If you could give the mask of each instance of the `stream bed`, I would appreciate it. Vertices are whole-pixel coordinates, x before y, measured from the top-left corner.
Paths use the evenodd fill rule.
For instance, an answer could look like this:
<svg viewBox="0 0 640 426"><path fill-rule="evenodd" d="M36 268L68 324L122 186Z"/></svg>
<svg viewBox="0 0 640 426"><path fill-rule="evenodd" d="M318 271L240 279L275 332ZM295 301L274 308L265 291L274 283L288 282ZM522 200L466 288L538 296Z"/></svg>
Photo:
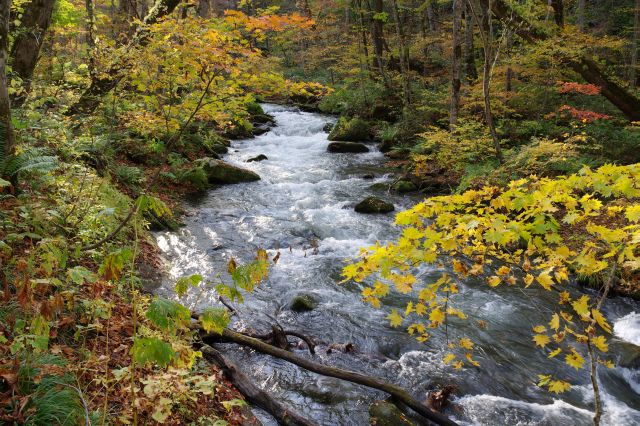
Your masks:
<svg viewBox="0 0 640 426"><path fill-rule="evenodd" d="M213 281L226 280L227 263L232 256L240 262L252 260L258 247L266 249L272 258L280 251L279 262L271 268L269 278L239 305L235 327L250 327L266 333L276 321L285 328L295 329L326 342L340 344L352 343L357 352L345 353L319 346L314 360L376 376L405 387L421 400L429 390L451 383L456 389L453 405L447 414L463 425L591 425L593 396L587 369L577 372L559 360L551 361L532 342L531 326L547 322L557 296L532 289L500 287L497 291L477 281L462 282L454 303L470 317L465 323L449 331L449 338L469 337L479 346L475 356L482 368L465 368L459 372L441 363L446 347L444 332L436 332L427 344L419 344L401 328L393 329L385 318L390 308L406 304L405 295L390 295L379 310L362 303L358 284L338 284L345 260L356 256L360 247L396 238L400 232L393 224L393 215L364 215L355 213L352 206L371 194L395 203L396 212L409 207L421 198L397 196L371 187L374 183L389 182L393 177L385 174L384 157L373 144L368 154L328 154L327 134L322 128L335 118L268 103L264 110L275 117L278 126L254 139L234 141L225 161L257 172L263 178L257 182L217 187L186 203L185 227L177 232L156 233L157 242L169 263L169 276L157 293L166 297L176 297L172 289L176 278L197 273ZM368 408L373 401L385 398L385 394L350 383L310 373L288 363L229 345L225 354L235 360L258 385L302 414L322 425L369 425ZM618 297L605 303L604 312L615 327L609 353L617 368L599 370L604 406L603 425L640 425L640 303ZM555 374L577 384L563 395L551 394L535 385L537 374ZM195 287L181 301L194 310L218 304L216 295ZM315 310L300 313L292 311L289 306L295 295L306 294L318 302ZM438 276L441 271L434 268L421 271L424 281ZM267 414L255 409L256 414L265 425L277 424ZM266 161L246 163L247 159L265 153ZM304 346L295 353L309 356ZM486 321L486 328L477 326L479 320ZM373 173L374 179L362 178Z"/></svg>

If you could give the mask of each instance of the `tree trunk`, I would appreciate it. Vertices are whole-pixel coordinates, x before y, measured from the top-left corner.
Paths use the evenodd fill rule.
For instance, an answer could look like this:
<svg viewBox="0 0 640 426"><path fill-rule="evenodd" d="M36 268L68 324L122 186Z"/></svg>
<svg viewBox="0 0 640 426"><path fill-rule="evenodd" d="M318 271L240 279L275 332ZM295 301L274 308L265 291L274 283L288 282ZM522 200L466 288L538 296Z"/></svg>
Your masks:
<svg viewBox="0 0 640 426"><path fill-rule="evenodd" d="M2 0L0 4L0 143L3 143L2 150L3 160L14 153L14 142L11 118L11 106L8 94L6 73L9 30L11 0Z"/></svg>
<svg viewBox="0 0 640 426"><path fill-rule="evenodd" d="M585 18L585 14L586 0L579 0L578 2L577 15L577 25L580 30L583 31L585 30L585 24L586 26Z"/></svg>
<svg viewBox="0 0 640 426"><path fill-rule="evenodd" d="M465 63L465 76L468 83L474 82L478 77L475 61L473 33L473 24L471 6L466 2L465 15L465 37L464 50L463 54Z"/></svg>
<svg viewBox="0 0 640 426"><path fill-rule="evenodd" d="M386 76L385 63L383 58L384 52L384 22L380 19L376 19L379 14L383 13L383 0L373 0L372 26L371 33L375 59L376 63L375 65L379 72L385 86L388 90L390 88L390 84L387 75Z"/></svg>
<svg viewBox="0 0 640 426"><path fill-rule="evenodd" d="M637 76L638 60L638 40L640 37L640 0L636 0L634 14L634 26L632 38L631 49L631 62L630 67L629 80L631 88L635 88L637 84L638 80Z"/></svg>
<svg viewBox="0 0 640 426"><path fill-rule="evenodd" d="M403 100L404 114L411 103L411 95L409 69L409 54L404 32L400 20L400 16L396 0L392 0L392 8L394 17L396 32L399 43L399 57L403 88Z"/></svg>
<svg viewBox="0 0 640 426"><path fill-rule="evenodd" d="M199 0L197 7L197 14L199 17L206 18L210 17L211 13L211 6L210 1L212 0Z"/></svg>
<svg viewBox="0 0 640 426"><path fill-rule="evenodd" d="M559 27L563 27L564 25L564 9L563 0L551 0L551 5L554 11L554 19L556 23Z"/></svg>
<svg viewBox="0 0 640 426"><path fill-rule="evenodd" d="M559 58L589 83L600 87L602 95L606 98L624 114L630 121L640 121L640 99L624 88L606 75L597 62L587 56L577 57ZM491 9L496 16L510 26L514 33L523 39L533 43L546 40L549 36L543 31L530 24L524 19L516 14L503 0L491 0ZM489 0L478 0L485 8L489 6Z"/></svg>
<svg viewBox="0 0 640 426"><path fill-rule="evenodd" d="M453 26L452 41L453 39L451 66L451 77L452 87L451 91L450 112L449 122L451 131L453 131L458 120L460 101L460 96L461 80L460 76L462 53L461 26L463 0L453 0Z"/></svg>
<svg viewBox="0 0 640 426"><path fill-rule="evenodd" d="M436 13L435 8L432 1L427 6L426 10L429 29L431 32L435 32L437 30Z"/></svg>
<svg viewBox="0 0 640 426"><path fill-rule="evenodd" d="M105 72L103 77L98 77L92 78L91 84L83 93L78 101L68 109L65 115L75 115L80 113L87 114L93 112L101 102L103 96L115 88L122 77L121 72L129 67L127 63L112 63ZM140 45L144 45L148 37L148 26L154 24L161 18L173 12L181 0L157 0L155 4L143 21L142 25L138 27L132 39L128 44L127 49Z"/></svg>
<svg viewBox="0 0 640 426"><path fill-rule="evenodd" d="M23 103L30 88L33 75L39 56L40 51L45 35L50 23L55 0L34 0L26 5L16 37L11 50L11 63L13 74L19 77L23 82L24 93L14 98L14 104L19 106Z"/></svg>
<svg viewBox="0 0 640 426"><path fill-rule="evenodd" d="M492 74L492 66L494 62L493 51L493 26L491 8L492 0L488 0L488 4L482 6L482 16L478 16L478 12L474 11L474 16L481 30L481 34L483 43L484 58L483 69L483 95L485 114L485 120L494 144L497 159L501 164L503 161L503 157L498 137L496 132L493 114L492 113L490 99L490 85ZM467 1L471 4L471 0Z"/></svg>
<svg viewBox="0 0 640 426"><path fill-rule="evenodd" d="M509 64L506 71L506 75L505 90L508 92L512 92L513 69ZM511 58L511 52L513 45L513 31L510 29L506 29L506 52Z"/></svg>

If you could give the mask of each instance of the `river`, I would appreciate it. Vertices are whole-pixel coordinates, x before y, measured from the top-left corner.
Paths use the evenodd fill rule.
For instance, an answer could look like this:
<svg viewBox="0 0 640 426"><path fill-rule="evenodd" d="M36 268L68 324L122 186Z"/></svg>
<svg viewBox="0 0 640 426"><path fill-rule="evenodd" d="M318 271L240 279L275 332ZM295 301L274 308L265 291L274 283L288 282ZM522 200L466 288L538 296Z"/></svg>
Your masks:
<svg viewBox="0 0 640 426"><path fill-rule="evenodd" d="M169 265L169 279L157 292L166 297L175 297L171 284L180 276L198 273L212 280L224 280L229 257L248 262L259 248L267 249L272 257L281 252L278 263L271 268L269 278L239 306L235 327L250 327L266 332L275 321L287 328L296 329L327 342L353 344L358 353L328 352L320 346L314 360L384 378L408 389L420 400L432 388L452 383L458 390L448 415L465 425L591 425L593 395L586 370L577 372L559 361L551 361L532 344L531 326L548 321L556 297L534 289L492 288L475 281L460 283L460 293L454 301L470 317L464 324L449 332L449 338L467 336L479 345L477 357L482 368L466 368L458 372L442 364L445 336L440 331L426 344L418 344L404 330L391 328L385 318L389 309L406 303L404 296L389 296L380 310L361 302L357 284L339 285L341 267L363 246L398 237L399 229L393 226L393 215L364 215L354 212L353 205L372 194L393 202L397 211L409 207L420 199L389 194L370 187L375 183L388 182L392 177L385 174L384 157L373 145L367 154L333 154L325 151L329 142L323 127L334 118L267 103L263 108L275 117L277 126L267 133L253 139L234 141L225 161L256 171L262 178L259 182L218 187L187 203L186 226L179 231L155 234ZM257 384L307 417L323 425L368 425L368 404L386 395L353 384L309 373L283 361L231 346L225 353L237 361ZM619 297L606 302L605 313L615 327L609 355L617 365L613 370L599 369L605 411L603 425L640 425L640 303ZM534 382L540 373L557 374L577 384L568 392L558 396L536 387ZM193 310L218 304L216 294L195 288L181 300ZM292 298L301 293L312 295L319 305L310 312L297 313L288 308ZM437 276L440 271L433 268L421 271L424 280ZM254 410L264 424L276 424L264 412ZM269 160L247 163L247 159L264 153ZM486 329L476 325L479 319L487 322ZM363 178L367 173L376 175L373 180ZM295 352L309 357L303 348Z"/></svg>

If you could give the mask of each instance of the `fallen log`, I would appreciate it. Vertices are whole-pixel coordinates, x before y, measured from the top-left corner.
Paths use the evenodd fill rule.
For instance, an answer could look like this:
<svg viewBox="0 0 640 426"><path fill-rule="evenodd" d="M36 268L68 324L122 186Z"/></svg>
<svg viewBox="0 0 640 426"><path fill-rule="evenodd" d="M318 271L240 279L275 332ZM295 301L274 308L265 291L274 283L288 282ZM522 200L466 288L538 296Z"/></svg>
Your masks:
<svg viewBox="0 0 640 426"><path fill-rule="evenodd" d="M249 347L259 352L287 361L305 369L321 375L337 378L386 392L425 418L439 425L450 426L457 426L457 423L445 416L430 409L425 405L412 397L407 391L400 387L376 378L370 377L360 373L320 364L298 356L283 349L278 348L256 339L225 328L222 335L208 334L202 336L202 341L208 344L222 341L227 341Z"/></svg>
<svg viewBox="0 0 640 426"><path fill-rule="evenodd" d="M236 389L251 403L263 409L273 416L280 424L287 426L316 426L316 424L294 412L289 408L283 404L273 399L269 394L258 387L231 361L222 355L219 351L208 345L203 345L200 349L204 358L208 361L220 367L225 376L231 381Z"/></svg>

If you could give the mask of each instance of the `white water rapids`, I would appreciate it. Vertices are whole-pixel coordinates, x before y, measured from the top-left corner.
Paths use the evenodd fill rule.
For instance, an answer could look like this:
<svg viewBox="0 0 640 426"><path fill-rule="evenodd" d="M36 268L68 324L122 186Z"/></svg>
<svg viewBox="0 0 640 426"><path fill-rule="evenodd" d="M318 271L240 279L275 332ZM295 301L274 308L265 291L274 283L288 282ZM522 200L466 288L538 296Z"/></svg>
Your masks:
<svg viewBox="0 0 640 426"><path fill-rule="evenodd" d="M390 180L382 167L385 158L373 147L368 154L332 154L325 151L329 142L322 127L333 118L268 104L264 109L277 119L277 127L257 138L233 142L232 151L224 160L258 172L262 179L258 182L217 187L187 205L186 226L176 233L157 233L157 242L169 261L170 277L158 293L173 298L172 283L180 276L198 273L212 280L223 280L230 256L245 262L253 257L257 248L267 249L272 257L280 250L280 259L270 272L269 279L240 305L237 326L250 326L264 332L276 321L286 328L297 329L326 342L353 343L358 353L327 352L321 346L314 360L380 377L405 387L421 400L434 387L450 383L458 387L453 407L447 414L464 425L591 425L593 395L586 370L577 372L558 360L552 362L531 342L531 326L547 322L556 297L533 289L500 288L496 291L474 281L460 283L461 292L454 301L470 318L450 331L450 338L468 336L480 346L476 357L483 366L456 371L442 364L446 336L440 331L426 344L418 344L403 329L391 329L385 317L391 307L401 308L408 299L397 295L388 298L381 310L374 309L360 301L360 287L354 284L338 285L344 260L357 254L359 247L394 238L400 231L392 225L393 215L363 215L353 212L353 205L372 194L393 202L399 211L420 200L370 189L371 184ZM386 395L356 385L304 371L287 363L229 345L225 354L234 358L257 384L307 417L323 425L368 425L368 404ZM616 326L610 350L611 359L619 366L611 370L599 369L605 411L603 425L640 425L640 319L638 303L623 299L608 300L605 313ZM557 396L538 388L534 383L539 373L557 375L577 384L570 392ZM192 288L182 301L194 309L217 303L215 294ZM319 304L312 312L296 313L287 308L294 296L302 292L313 296ZM264 153L268 160L246 164L245 160ZM425 270L421 278L428 280L437 275L437 270ZM256 411L265 424L276 424L266 414ZM488 323L485 330L475 325L480 318ZM377 177L368 181L361 176L372 173ZM295 351L302 356L309 356L303 348Z"/></svg>

